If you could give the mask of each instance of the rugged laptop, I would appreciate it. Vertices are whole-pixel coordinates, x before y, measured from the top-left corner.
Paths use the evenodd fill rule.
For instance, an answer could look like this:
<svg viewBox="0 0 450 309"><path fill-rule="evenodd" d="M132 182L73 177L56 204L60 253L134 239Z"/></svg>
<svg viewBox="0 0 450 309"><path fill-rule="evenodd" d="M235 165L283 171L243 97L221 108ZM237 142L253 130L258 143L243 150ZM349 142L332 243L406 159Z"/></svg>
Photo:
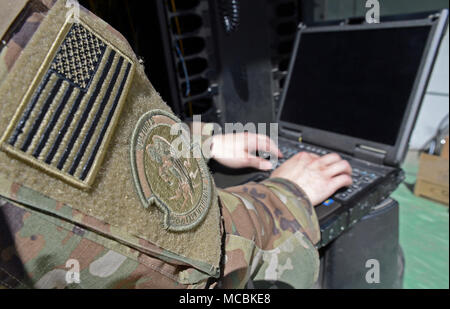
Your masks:
<svg viewBox="0 0 450 309"><path fill-rule="evenodd" d="M316 209L322 229L322 245L326 244L365 215L375 205L387 198L404 178L400 165L406 154L410 137L423 99L438 50L447 25L448 11L444 10L425 19L358 25L342 25L310 28L300 25L278 115L279 131L279 146L285 157L278 165L300 151L306 151L322 155L336 151L353 166L353 185L339 191Z"/></svg>

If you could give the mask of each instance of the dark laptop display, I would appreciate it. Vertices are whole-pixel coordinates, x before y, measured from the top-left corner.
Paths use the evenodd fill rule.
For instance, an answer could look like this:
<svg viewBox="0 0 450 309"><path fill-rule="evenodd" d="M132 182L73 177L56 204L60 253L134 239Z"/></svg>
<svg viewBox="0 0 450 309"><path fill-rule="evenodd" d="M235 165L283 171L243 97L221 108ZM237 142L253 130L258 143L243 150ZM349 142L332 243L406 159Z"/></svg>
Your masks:
<svg viewBox="0 0 450 309"><path fill-rule="evenodd" d="M310 32L302 35L291 77L280 120L371 141L394 146L400 132L400 128L421 62L432 25L418 27L386 28L371 30L352 30L340 32Z"/></svg>
<svg viewBox="0 0 450 309"><path fill-rule="evenodd" d="M399 167L407 151L410 137L419 111L447 23L448 11L444 10L438 14L425 19L383 23L376 25L344 25L308 28L301 27L298 33L278 116L280 128L279 146L284 155L276 166L302 150L322 155L336 151L353 166L353 185L340 190L316 209L321 227L322 239L320 246L326 245L343 231L357 222L370 211L371 207L386 199L398 186L404 178L404 173Z"/></svg>
<svg viewBox="0 0 450 309"><path fill-rule="evenodd" d="M300 27L297 37L278 116L281 135L290 135L295 138L374 163L392 166L400 166L408 148L408 144L433 67L434 61L447 24L448 11L444 10L438 14L425 19L388 22L378 24L344 25L317 27Z"/></svg>

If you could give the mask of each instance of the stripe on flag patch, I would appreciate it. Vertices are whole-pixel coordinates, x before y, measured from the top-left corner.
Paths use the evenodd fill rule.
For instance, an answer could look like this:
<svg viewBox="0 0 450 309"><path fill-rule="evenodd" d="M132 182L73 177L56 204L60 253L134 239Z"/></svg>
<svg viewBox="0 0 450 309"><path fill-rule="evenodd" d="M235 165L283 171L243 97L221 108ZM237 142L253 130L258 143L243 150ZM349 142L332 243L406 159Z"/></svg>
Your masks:
<svg viewBox="0 0 450 309"><path fill-rule="evenodd" d="M61 32L57 41L41 71L37 73L34 84L30 86L31 91L25 97L1 141L2 149L37 168L43 169L51 174L76 186L87 189L92 185L116 125L129 88L134 70L134 64L130 59L92 30L80 20L80 23L71 24L67 23Z"/></svg>

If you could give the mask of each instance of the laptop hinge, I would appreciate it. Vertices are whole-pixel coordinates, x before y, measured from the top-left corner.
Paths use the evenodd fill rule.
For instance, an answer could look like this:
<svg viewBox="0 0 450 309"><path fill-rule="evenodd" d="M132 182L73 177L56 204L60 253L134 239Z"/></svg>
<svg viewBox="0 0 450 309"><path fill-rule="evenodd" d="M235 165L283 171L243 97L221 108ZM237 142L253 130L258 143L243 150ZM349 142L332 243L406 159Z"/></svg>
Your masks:
<svg viewBox="0 0 450 309"><path fill-rule="evenodd" d="M284 128L283 127L280 131L280 135L284 137L292 140L296 140L300 142L302 142L302 132L300 131Z"/></svg>
<svg viewBox="0 0 450 309"><path fill-rule="evenodd" d="M384 161L386 157L387 152L386 151L371 147L363 145L357 145L354 151L354 157L363 160L378 164L384 164Z"/></svg>

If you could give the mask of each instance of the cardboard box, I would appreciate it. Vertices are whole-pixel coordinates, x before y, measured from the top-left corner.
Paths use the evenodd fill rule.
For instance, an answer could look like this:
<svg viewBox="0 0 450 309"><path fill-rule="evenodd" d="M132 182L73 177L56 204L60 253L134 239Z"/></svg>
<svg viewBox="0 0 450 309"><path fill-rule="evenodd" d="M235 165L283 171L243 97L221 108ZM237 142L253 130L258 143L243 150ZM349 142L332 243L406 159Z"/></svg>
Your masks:
<svg viewBox="0 0 450 309"><path fill-rule="evenodd" d="M417 175L417 180L415 188L415 195L428 198L444 204L449 205L449 161L447 158L425 154L421 154L420 161L419 171Z"/></svg>
<svg viewBox="0 0 450 309"><path fill-rule="evenodd" d="M442 150L441 157L446 158L448 161L449 157L449 137L446 137L446 142Z"/></svg>

